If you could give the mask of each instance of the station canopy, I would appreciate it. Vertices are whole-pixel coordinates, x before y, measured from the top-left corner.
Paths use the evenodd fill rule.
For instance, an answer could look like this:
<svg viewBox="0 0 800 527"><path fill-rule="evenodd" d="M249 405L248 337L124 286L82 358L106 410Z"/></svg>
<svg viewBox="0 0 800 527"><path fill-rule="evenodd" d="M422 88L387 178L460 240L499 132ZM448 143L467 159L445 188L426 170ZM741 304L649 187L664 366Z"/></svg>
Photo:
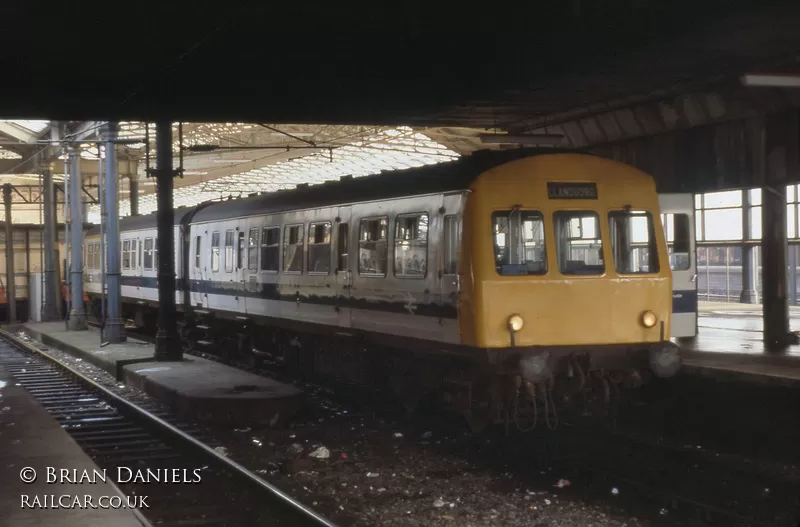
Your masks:
<svg viewBox="0 0 800 527"><path fill-rule="evenodd" d="M497 146L481 144L478 135L486 130L465 128L422 128L358 125L297 125L253 123L173 123L173 167L182 169L182 177L175 178L174 207L191 206L206 201L243 197L251 194L293 188L300 184L318 184L345 176L361 177L382 172L450 161L478 149ZM120 201L120 215L130 215L130 180L138 180L139 214L146 214L157 210L155 177L149 177L148 168L154 169L156 156L155 125L138 122L120 122L119 137L131 142L118 145ZM48 145L50 121L0 121L0 160L22 169L2 174L3 183L35 185L40 176L26 161ZM95 196L98 182L98 156L105 157L103 148L98 152L97 140L105 122L73 124L71 129L82 129L81 166L84 186ZM56 181L63 180L65 152L59 147L55 153ZM87 221L94 223L100 222L100 204L89 204Z"/></svg>

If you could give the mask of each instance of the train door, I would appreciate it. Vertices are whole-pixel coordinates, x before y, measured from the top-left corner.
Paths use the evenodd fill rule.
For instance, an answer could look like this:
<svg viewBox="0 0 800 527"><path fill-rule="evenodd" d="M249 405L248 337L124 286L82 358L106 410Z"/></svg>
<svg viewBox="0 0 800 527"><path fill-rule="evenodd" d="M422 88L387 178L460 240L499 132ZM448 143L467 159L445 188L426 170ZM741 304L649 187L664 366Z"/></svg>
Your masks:
<svg viewBox="0 0 800 527"><path fill-rule="evenodd" d="M250 226L247 231L243 231L244 237L243 243L247 246L242 249L244 262L239 264L242 266L245 305L244 303L245 312L249 313L257 310L257 294L260 290L258 265L259 245L259 227L255 226Z"/></svg>
<svg viewBox="0 0 800 527"><path fill-rule="evenodd" d="M458 249L460 245L461 223L461 206L462 194L444 196L443 205L444 211L441 242L438 249L440 263L438 276L442 304L447 305L457 306L457 297L459 289L458 264Z"/></svg>
<svg viewBox="0 0 800 527"><path fill-rule="evenodd" d="M669 260L673 278L673 291L671 337L684 338L696 337L697 331L698 304L694 230L694 203L693 194L659 194L659 200L663 224L669 252Z"/></svg>
<svg viewBox="0 0 800 527"><path fill-rule="evenodd" d="M208 308L208 298L204 293L205 281L209 279L208 269L209 259L206 255L210 255L210 241L209 237L203 237L198 228L192 231L191 252L189 267L190 267L190 284L192 299L192 303L193 307Z"/></svg>
<svg viewBox="0 0 800 527"><path fill-rule="evenodd" d="M351 248L352 240L352 227L351 206L339 207L334 228L333 239L335 249L332 253L336 292L339 321L339 327L351 327L350 297L353 278L353 272L354 252Z"/></svg>
<svg viewBox="0 0 800 527"><path fill-rule="evenodd" d="M247 237L248 233L245 225L240 225L235 231L235 245L234 249L235 253L235 264L233 280L236 284L236 289L240 294L237 295L237 311L243 314L247 312L246 306L247 274Z"/></svg>

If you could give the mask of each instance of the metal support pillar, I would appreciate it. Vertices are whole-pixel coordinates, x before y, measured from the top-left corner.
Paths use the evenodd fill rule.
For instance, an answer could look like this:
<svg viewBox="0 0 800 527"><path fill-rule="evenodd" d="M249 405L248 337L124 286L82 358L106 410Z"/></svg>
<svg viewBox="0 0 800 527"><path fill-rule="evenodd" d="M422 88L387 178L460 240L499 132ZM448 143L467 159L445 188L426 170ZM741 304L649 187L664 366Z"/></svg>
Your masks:
<svg viewBox="0 0 800 527"><path fill-rule="evenodd" d="M797 304L797 245L788 245L788 301L790 306L798 305Z"/></svg>
<svg viewBox="0 0 800 527"><path fill-rule="evenodd" d="M15 281L14 256L12 220L12 185L7 183L3 185L3 197L5 212L5 241L6 263L6 294L8 305L8 322L12 323L17 321L16 305L16 292Z"/></svg>
<svg viewBox="0 0 800 527"><path fill-rule="evenodd" d="M778 114L768 115L765 120L764 149L763 165L766 185L762 190L762 258L763 280L762 286L763 306L764 343L769 351L782 351L790 344L797 341L796 335L790 334L788 301L787 266L787 194L786 185L788 180L795 180L788 175L797 169L797 115L794 111Z"/></svg>
<svg viewBox="0 0 800 527"><path fill-rule="evenodd" d="M754 247L749 245L742 248L742 289L740 295L740 302L747 304L758 304L758 296L756 288L757 272L754 263ZM752 209L750 201L750 191L746 189L743 193L743 208L742 212L743 234L745 239L750 239L752 234L751 229L751 217Z"/></svg>
<svg viewBox="0 0 800 527"><path fill-rule="evenodd" d="M130 215L133 216L139 216L138 197L138 174L133 173L128 176L129 182L129 193Z"/></svg>
<svg viewBox="0 0 800 527"><path fill-rule="evenodd" d="M175 258L174 235L173 184L174 171L172 165L172 127L170 121L158 121L156 125L157 197L157 245L159 257L158 268L158 296L159 300L158 329L156 337L155 360L182 360L182 350L177 332L176 315Z"/></svg>
<svg viewBox="0 0 800 527"><path fill-rule="evenodd" d="M58 249L57 245L55 193L52 171L48 168L43 171L44 199L43 203L44 211L44 224L43 243L45 276L44 283L44 303L42 315L42 321L53 321L59 319L59 303L57 303L57 293L59 289L58 272Z"/></svg>
<svg viewBox="0 0 800 527"><path fill-rule="evenodd" d="M83 199L82 186L82 179L80 169L80 153L76 147L70 147L68 152L70 169L69 180L70 237L70 271L71 299L68 324L68 330L88 330L87 318L84 302L83 275L83 224L82 203Z"/></svg>
<svg viewBox="0 0 800 527"><path fill-rule="evenodd" d="M115 141L118 128L117 123L109 122L106 128L106 152L105 181L104 186L105 196L100 198L105 200L105 224L107 264L107 319L105 325L105 331L106 341L110 343L119 343L125 340L121 300L121 269L120 254L118 170Z"/></svg>

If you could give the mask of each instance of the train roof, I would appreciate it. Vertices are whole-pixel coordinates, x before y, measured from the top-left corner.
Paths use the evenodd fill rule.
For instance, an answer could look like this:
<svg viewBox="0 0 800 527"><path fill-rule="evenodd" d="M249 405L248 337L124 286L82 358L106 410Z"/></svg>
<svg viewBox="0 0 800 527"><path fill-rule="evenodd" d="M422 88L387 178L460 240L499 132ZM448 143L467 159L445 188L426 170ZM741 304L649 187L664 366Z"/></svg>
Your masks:
<svg viewBox="0 0 800 527"><path fill-rule="evenodd" d="M484 171L507 162L536 155L563 153L582 153L578 151L549 148L516 148L502 151L478 151L455 160L419 167L390 171L363 177L344 176L337 181L331 181L316 185L303 185L296 188L223 201L208 202L192 207L182 207L175 210L175 225L179 224L191 213L190 222L210 222L257 215L267 215L293 210L325 207L358 202L464 190ZM156 212L146 215L122 218L120 222L120 232L156 228ZM98 226L89 231L87 235L98 235L100 231Z"/></svg>

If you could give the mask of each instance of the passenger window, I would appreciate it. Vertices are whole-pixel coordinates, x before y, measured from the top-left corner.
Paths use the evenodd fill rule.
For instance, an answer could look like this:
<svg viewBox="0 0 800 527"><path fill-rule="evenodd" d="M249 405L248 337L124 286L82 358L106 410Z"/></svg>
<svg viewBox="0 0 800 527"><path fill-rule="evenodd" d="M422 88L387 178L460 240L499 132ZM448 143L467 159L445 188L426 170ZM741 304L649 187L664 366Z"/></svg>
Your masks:
<svg viewBox="0 0 800 527"><path fill-rule="evenodd" d="M303 268L303 225L292 225L285 227L284 236L284 255L283 268L284 272L297 273L301 273Z"/></svg>
<svg viewBox="0 0 800 527"><path fill-rule="evenodd" d="M154 262L153 266L154 270L158 270L159 261L158 250L158 240L157 236L154 240L153 258Z"/></svg>
<svg viewBox="0 0 800 527"><path fill-rule="evenodd" d="M331 225L328 221L324 223L313 223L309 225L308 250L308 273L315 273L328 274L330 270L331 254L330 237L331 239Z"/></svg>
<svg viewBox="0 0 800 527"><path fill-rule="evenodd" d="M573 275L595 275L604 273L605 269L601 236L599 226L599 218L597 213L589 211L559 211L554 214L554 226L559 269L562 274Z"/></svg>
<svg viewBox="0 0 800 527"><path fill-rule="evenodd" d="M279 257L280 235L280 231L279 227L270 227L262 229L261 250L261 271L272 271L277 272L279 268Z"/></svg>
<svg viewBox="0 0 800 527"><path fill-rule="evenodd" d="M195 249L195 268L200 269L201 267L201 244L202 236L196 236Z"/></svg>
<svg viewBox="0 0 800 527"><path fill-rule="evenodd" d="M145 238L144 243L144 263L143 268L146 270L153 270L153 238Z"/></svg>
<svg viewBox="0 0 800 527"><path fill-rule="evenodd" d="M666 237L669 256L670 267L673 270L683 271L691 269L691 241L690 218L688 214L669 214L662 214L662 222Z"/></svg>
<svg viewBox="0 0 800 527"><path fill-rule="evenodd" d="M243 269L245 256L245 232L238 232L237 257L237 269Z"/></svg>
<svg viewBox="0 0 800 527"><path fill-rule="evenodd" d="M428 233L428 214L399 215L395 220L394 255L394 273L397 278L425 278L426 272Z"/></svg>
<svg viewBox="0 0 800 527"><path fill-rule="evenodd" d="M494 212L492 216L495 264L498 274L505 276L536 275L543 274L547 272L543 215L537 211L524 211L516 209Z"/></svg>
<svg viewBox="0 0 800 527"><path fill-rule="evenodd" d="M234 230L227 230L225 234L225 246L224 250L225 272L232 272L233 270L234 234Z"/></svg>
<svg viewBox="0 0 800 527"><path fill-rule="evenodd" d="M384 217L382 218L372 218L362 219L360 223L359 242L359 262L358 266L360 275L379 277L385 277L386 275L388 253L388 218Z"/></svg>
<svg viewBox="0 0 800 527"><path fill-rule="evenodd" d="M609 214L609 227L612 251L616 272L622 274L638 274L657 273L659 269L658 253L652 215L645 211L614 211Z"/></svg>
<svg viewBox="0 0 800 527"><path fill-rule="evenodd" d="M444 263L443 274L457 274L459 238L459 224L457 215L447 215L444 219Z"/></svg>
<svg viewBox="0 0 800 527"><path fill-rule="evenodd" d="M123 241L122 262L122 266L123 270L130 270L130 240Z"/></svg>
<svg viewBox="0 0 800 527"><path fill-rule="evenodd" d="M220 234L218 231L212 233L212 260L211 264L213 273L219 271L220 267Z"/></svg>
<svg viewBox="0 0 800 527"><path fill-rule="evenodd" d="M249 230L248 245L248 270L252 271L256 271L258 268L258 228L252 228Z"/></svg>
<svg viewBox="0 0 800 527"><path fill-rule="evenodd" d="M337 252L338 256L338 265L337 270L342 271L348 268L348 255L349 233L349 228L347 223L341 223L338 227Z"/></svg>

